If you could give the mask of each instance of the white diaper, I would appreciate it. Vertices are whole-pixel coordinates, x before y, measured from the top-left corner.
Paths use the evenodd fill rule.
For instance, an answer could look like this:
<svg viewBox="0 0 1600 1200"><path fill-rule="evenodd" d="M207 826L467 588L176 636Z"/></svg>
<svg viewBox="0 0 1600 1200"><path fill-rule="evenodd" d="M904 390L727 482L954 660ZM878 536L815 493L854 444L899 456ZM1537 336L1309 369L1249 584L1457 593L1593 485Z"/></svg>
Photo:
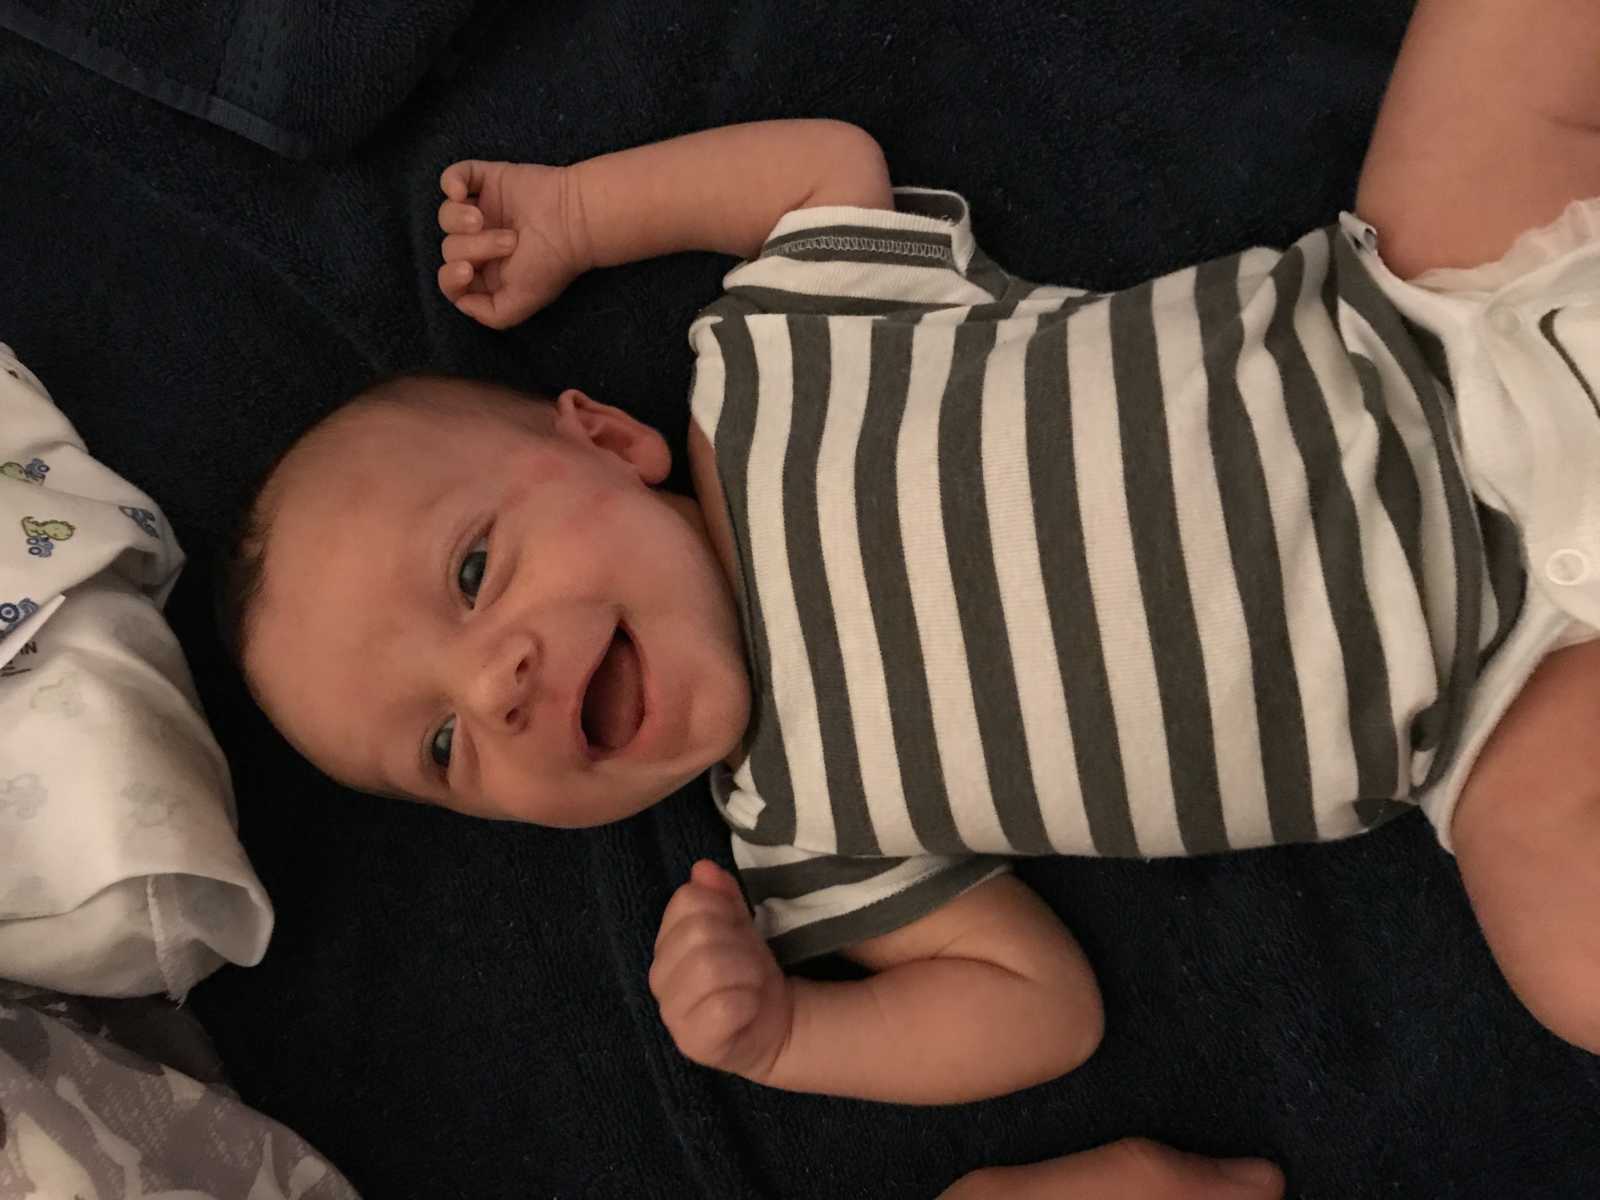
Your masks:
<svg viewBox="0 0 1600 1200"><path fill-rule="evenodd" d="M1342 223L1384 291L1408 319L1437 336L1448 361L1466 473L1479 498L1512 519L1520 533L1528 580L1518 620L1477 681L1455 760L1420 802L1447 849L1456 802L1486 739L1540 662L1554 650L1600 636L1600 204L1600 198L1574 202L1551 224L1525 233L1497 261L1466 269L1433 269L1408 282L1395 277L1381 261L1381 232L1346 213Z"/></svg>
<svg viewBox="0 0 1600 1200"><path fill-rule="evenodd" d="M183 555L155 502L94 459L38 380L0 342L0 730L0 976L66 992L107 995L168 994L178 998L225 959L251 966L264 955L273 920L271 906L237 839L228 765L205 723L181 649L159 610L182 567Z"/></svg>

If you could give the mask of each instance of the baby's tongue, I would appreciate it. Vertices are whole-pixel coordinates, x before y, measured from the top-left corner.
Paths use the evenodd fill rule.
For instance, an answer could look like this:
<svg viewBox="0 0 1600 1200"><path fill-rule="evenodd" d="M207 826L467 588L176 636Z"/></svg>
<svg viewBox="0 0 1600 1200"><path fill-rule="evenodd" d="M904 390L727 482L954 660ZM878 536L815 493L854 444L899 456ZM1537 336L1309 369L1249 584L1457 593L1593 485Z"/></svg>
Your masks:
<svg viewBox="0 0 1600 1200"><path fill-rule="evenodd" d="M638 659L632 643L619 627L589 686L583 705L582 719L585 733L592 744L607 750L619 749L632 739L642 720L642 692Z"/></svg>

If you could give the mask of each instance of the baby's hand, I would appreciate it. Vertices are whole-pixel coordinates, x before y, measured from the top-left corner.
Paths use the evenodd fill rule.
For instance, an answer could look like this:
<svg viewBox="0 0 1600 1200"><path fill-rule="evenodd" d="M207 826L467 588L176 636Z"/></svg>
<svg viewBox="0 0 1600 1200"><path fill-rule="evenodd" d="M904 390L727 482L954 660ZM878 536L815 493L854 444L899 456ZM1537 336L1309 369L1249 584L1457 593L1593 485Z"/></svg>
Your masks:
<svg viewBox="0 0 1600 1200"><path fill-rule="evenodd" d="M564 168L550 166L466 160L447 167L439 182L447 198L439 208L444 264L438 271L438 287L458 309L491 328L506 329L553 301L585 268L569 218Z"/></svg>
<svg viewBox="0 0 1600 1200"><path fill-rule="evenodd" d="M774 956L756 930L736 882L728 873L705 859L695 863L690 881L676 891L663 916L649 981L665 1023L681 1053L695 1062L759 1081L768 1075L788 1039L793 1013L791 989Z"/></svg>

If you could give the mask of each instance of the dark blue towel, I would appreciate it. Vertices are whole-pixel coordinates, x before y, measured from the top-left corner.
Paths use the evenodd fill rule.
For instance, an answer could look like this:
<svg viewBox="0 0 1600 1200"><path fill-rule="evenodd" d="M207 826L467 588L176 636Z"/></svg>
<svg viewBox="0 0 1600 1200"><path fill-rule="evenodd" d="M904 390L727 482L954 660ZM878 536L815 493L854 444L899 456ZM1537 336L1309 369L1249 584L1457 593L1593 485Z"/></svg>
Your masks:
<svg viewBox="0 0 1600 1200"><path fill-rule="evenodd" d="M449 80L426 80L349 155L321 167L295 162L138 96L20 38L0 34L0 333L46 381L101 458L160 498L195 558L171 608L237 780L246 843L280 910L275 943L259 968L224 971L192 997L244 1097L303 1133L373 1197L929 1197L974 1165L1036 1159L1140 1133L1208 1154L1266 1154L1286 1166L1293 1196L1321 1200L1579 1200L1600 1193L1600 1061L1559 1043L1522 1011L1493 966L1450 860L1419 815L1350 842L1184 862L1029 861L1020 870L1077 932L1103 983L1109 1026L1102 1050L1076 1075L988 1104L924 1111L775 1093L686 1065L659 1026L644 977L660 911L696 856L727 854L703 784L614 829L566 833L494 825L346 794L301 765L255 712L211 640L206 574L232 499L300 424L377 374L424 365L528 384L573 384L659 424L680 449L687 423L688 321L714 295L728 261L697 254L593 274L528 324L502 335L472 325L436 294L438 172L458 156L563 161L719 123L794 114L845 117L879 136L898 182L953 187L970 198L980 244L1014 272L1039 280L1109 288L1256 242L1283 243L1347 206L1409 8L1405 0L1051 0L1020 6L937 0L851 5L821 0L678 6L627 0L508 7Z"/></svg>
<svg viewBox="0 0 1600 1200"><path fill-rule="evenodd" d="M497 7L465 0L0 0L0 28L11 30L145 96L215 124L292 158L324 157L345 150L364 137L401 104L430 70L454 65L447 46L477 9Z"/></svg>

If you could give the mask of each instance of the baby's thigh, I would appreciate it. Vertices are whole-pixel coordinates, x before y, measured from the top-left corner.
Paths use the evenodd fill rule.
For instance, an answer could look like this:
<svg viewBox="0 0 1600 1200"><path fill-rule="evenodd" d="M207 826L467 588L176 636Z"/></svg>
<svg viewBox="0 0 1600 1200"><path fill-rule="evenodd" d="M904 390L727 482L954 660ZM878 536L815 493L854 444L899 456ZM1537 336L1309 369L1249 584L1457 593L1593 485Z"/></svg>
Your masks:
<svg viewBox="0 0 1600 1200"><path fill-rule="evenodd" d="M1564 649L1545 660L1489 739L1465 788L1452 821L1452 841L1467 892L1489 946L1513 990L1542 1024L1568 1041L1600 1054L1600 755L1593 733L1600 703L1600 641Z"/></svg>

